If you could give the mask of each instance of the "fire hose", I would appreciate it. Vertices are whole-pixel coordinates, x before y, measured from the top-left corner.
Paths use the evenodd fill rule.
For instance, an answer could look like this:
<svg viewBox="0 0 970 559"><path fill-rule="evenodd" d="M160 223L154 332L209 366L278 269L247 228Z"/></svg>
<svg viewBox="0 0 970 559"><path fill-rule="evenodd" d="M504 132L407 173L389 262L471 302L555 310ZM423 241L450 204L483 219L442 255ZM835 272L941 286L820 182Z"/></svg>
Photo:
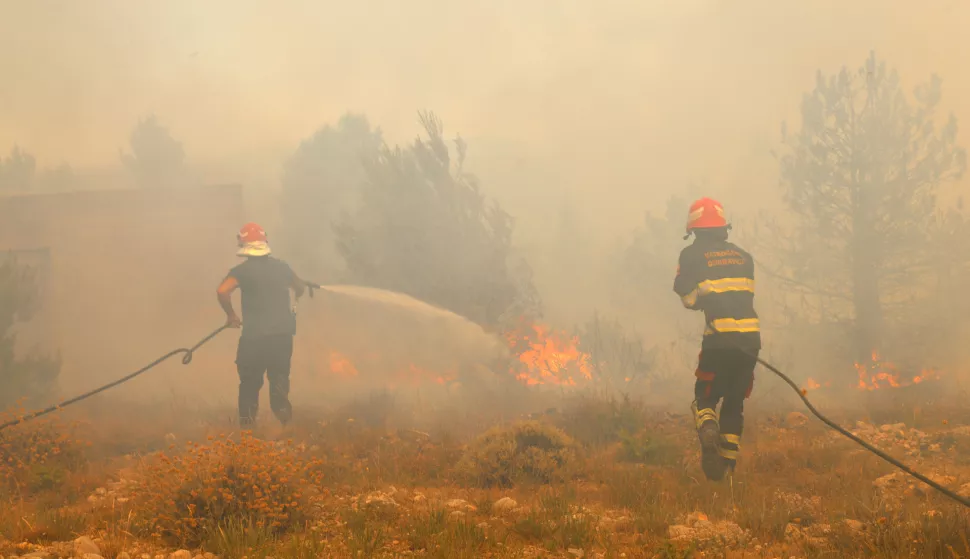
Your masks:
<svg viewBox="0 0 970 559"><path fill-rule="evenodd" d="M865 449L911 476L928 485L937 491L966 507L970 508L970 499L964 497L921 474L842 427L819 412L808 399L804 390L800 389L792 380L778 369L754 353L742 349L740 350L756 360L761 365L779 377L795 391L811 413L828 426L861 446Z"/></svg>
<svg viewBox="0 0 970 559"><path fill-rule="evenodd" d="M80 395L46 408L5 422L0 424L0 431L13 426L22 424L60 410L68 406L87 399L128 381L150 370L178 354L183 354L182 364L187 365L191 363L194 352L228 328L228 325L224 325L210 333L190 348L178 348L163 355L140 369L112 382ZM315 289L325 289L321 285L310 282L304 282L307 288L309 296L313 298Z"/></svg>
<svg viewBox="0 0 970 559"><path fill-rule="evenodd" d="M191 363L195 351L224 331L229 325L224 325L210 333L190 348L178 348L167 353L138 370L112 382L80 395L64 401L52 406L0 424L0 431L13 426L27 422L60 410L68 406L86 399L133 379L159 365L174 356L183 353L182 364L187 365Z"/></svg>

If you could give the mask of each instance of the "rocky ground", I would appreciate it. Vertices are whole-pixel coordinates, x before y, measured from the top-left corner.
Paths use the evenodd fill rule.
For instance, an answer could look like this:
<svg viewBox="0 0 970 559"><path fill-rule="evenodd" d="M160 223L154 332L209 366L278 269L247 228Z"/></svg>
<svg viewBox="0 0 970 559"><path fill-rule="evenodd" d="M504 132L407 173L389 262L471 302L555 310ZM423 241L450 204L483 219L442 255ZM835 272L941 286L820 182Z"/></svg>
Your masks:
<svg viewBox="0 0 970 559"><path fill-rule="evenodd" d="M714 484L703 479L697 466L698 454L688 418L666 414L640 417L643 432L632 434L622 427L610 436L586 432L598 415L572 423L566 410L543 419L575 437L576 466L560 479L485 487L456 474L477 439L414 429L394 429L386 425L347 427L347 421L316 421L291 432L293 453L320 456L325 481L308 494L300 525L262 538L260 530L221 528L217 535L183 547L137 522L162 503L146 502L137 489L150 482L142 468L180 456L183 439L205 440L206 433L159 433L155 448L100 458L89 457L85 467L61 480L62 486L19 493L0 517L0 556L9 558L160 559L319 557L764 557L957 557L969 555L967 510L830 431L813 418L797 412L754 418L747 429L740 467L733 480ZM913 466L934 480L970 498L970 421L926 421L918 427L901 422L879 425L847 418L843 423L856 435ZM176 491L185 491L187 461L177 468L159 473L177 478ZM617 426L605 422L604 434Z"/></svg>

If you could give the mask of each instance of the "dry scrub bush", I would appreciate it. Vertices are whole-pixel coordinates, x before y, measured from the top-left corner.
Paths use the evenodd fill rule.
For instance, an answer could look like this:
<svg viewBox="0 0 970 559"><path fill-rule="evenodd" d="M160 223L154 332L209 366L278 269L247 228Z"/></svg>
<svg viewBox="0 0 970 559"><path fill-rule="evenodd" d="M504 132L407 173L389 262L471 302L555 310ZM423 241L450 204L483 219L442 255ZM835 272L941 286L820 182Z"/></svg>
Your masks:
<svg viewBox="0 0 970 559"><path fill-rule="evenodd" d="M78 471L86 463L82 448L85 444L75 438L74 427L54 419L42 418L8 428L0 433L0 493L22 490L32 493L58 489L65 481L69 473ZM0 424L24 415L22 411L0 413Z"/></svg>
<svg viewBox="0 0 970 559"><path fill-rule="evenodd" d="M322 483L321 461L309 459L289 442L285 444L259 440L245 432L238 440L210 437L208 444L189 443L184 454L160 454L144 465L143 477L131 496L136 511L135 528L171 543L182 545L198 545L231 523L244 522L275 533L282 533L300 525L308 516L310 506L308 494Z"/></svg>
<svg viewBox="0 0 970 559"><path fill-rule="evenodd" d="M509 487L522 482L549 483L565 480L574 470L579 459L578 447L570 437L556 427L536 421L527 421L493 428L477 438L470 446L456 467L460 475L483 487Z"/></svg>
<svg viewBox="0 0 970 559"><path fill-rule="evenodd" d="M564 408L557 422L562 429L584 445L595 447L617 442L628 436L641 430L647 423L646 412L642 404L625 395L621 399L590 394L585 394L571 399Z"/></svg>

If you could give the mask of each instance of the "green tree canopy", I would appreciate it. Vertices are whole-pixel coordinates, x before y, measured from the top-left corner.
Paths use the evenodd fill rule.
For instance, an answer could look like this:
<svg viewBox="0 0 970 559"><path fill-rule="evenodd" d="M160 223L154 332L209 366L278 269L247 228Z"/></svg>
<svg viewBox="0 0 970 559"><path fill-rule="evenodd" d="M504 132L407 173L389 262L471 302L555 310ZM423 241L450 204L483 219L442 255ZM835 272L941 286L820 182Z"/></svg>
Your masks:
<svg viewBox="0 0 970 559"><path fill-rule="evenodd" d="M775 261L792 288L827 299L826 314L833 320L849 322L854 356L861 359L885 342L888 322L905 322L901 317L915 299L927 295L937 274L936 255L940 235L954 224L946 225L947 215L937 211L939 186L960 176L966 168L966 151L957 144L957 119L951 115L940 123L937 117L943 84L937 76L916 87L912 99L905 94L899 76L872 53L861 67L826 76L818 72L815 88L802 99L802 128L792 135L783 130L784 152L781 157L781 184L786 204L795 218L792 227L775 229Z"/></svg>
<svg viewBox="0 0 970 559"><path fill-rule="evenodd" d="M60 360L47 355L31 354L25 357L18 357L15 351L17 338L16 333L16 325L30 321L39 308L40 298L40 289L32 268L18 264L15 258L9 257L0 260L0 386L4 386L0 393L0 411L16 403L20 398L26 398L29 402L49 392L55 382L60 371Z"/></svg>
<svg viewBox="0 0 970 559"><path fill-rule="evenodd" d="M366 178L365 163L376 159L383 144L381 130L372 128L365 116L346 113L335 126L325 126L303 141L291 158L285 163L282 181L281 213L283 218L282 245L286 255L307 275L323 282L337 274L335 267L339 260L335 247L334 224L343 213L353 211L358 203L363 182Z"/></svg>
<svg viewBox="0 0 970 559"><path fill-rule="evenodd" d="M484 325L496 325L524 314L537 313L539 304L528 266L520 259L514 259L512 245L513 219L496 202L487 200L474 177L463 170L467 145L460 137L455 140L455 158L444 140L442 122L432 114L424 113L419 116L427 137L402 148L381 147L375 158L368 162L359 206L353 214L344 218L336 228L338 248L346 263L350 281L402 292L451 310Z"/></svg>

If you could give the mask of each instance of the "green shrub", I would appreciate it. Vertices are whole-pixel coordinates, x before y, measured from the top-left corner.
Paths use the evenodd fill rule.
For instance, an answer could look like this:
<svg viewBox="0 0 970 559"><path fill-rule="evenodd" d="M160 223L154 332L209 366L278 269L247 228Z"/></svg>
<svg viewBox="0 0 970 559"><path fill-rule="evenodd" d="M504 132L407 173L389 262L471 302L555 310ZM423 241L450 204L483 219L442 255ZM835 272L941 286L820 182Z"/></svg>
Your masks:
<svg viewBox="0 0 970 559"><path fill-rule="evenodd" d="M681 454L681 447L668 438L649 433L645 429L635 433L622 432L620 436L620 451L618 457L621 461L645 464L667 466L676 464Z"/></svg>
<svg viewBox="0 0 970 559"><path fill-rule="evenodd" d="M579 458L577 445L569 436L555 426L535 421L527 421L493 428L477 438L457 465L458 473L477 485L484 487L510 487L521 482L550 483L568 478L575 468Z"/></svg>
<svg viewBox="0 0 970 559"><path fill-rule="evenodd" d="M583 395L574 399L566 405L557 423L563 430L582 444L593 447L607 445L620 441L625 434L639 432L646 422L645 412L642 405L626 396L619 400L613 397L605 398L592 395Z"/></svg>
<svg viewBox="0 0 970 559"><path fill-rule="evenodd" d="M17 344L16 327L30 321L40 309L42 294L36 270L32 267L19 264L14 256L0 255L0 387L0 410L11 407L20 401L32 406L42 399L51 399L61 367L60 357L35 351L25 356L16 355L15 348Z"/></svg>

